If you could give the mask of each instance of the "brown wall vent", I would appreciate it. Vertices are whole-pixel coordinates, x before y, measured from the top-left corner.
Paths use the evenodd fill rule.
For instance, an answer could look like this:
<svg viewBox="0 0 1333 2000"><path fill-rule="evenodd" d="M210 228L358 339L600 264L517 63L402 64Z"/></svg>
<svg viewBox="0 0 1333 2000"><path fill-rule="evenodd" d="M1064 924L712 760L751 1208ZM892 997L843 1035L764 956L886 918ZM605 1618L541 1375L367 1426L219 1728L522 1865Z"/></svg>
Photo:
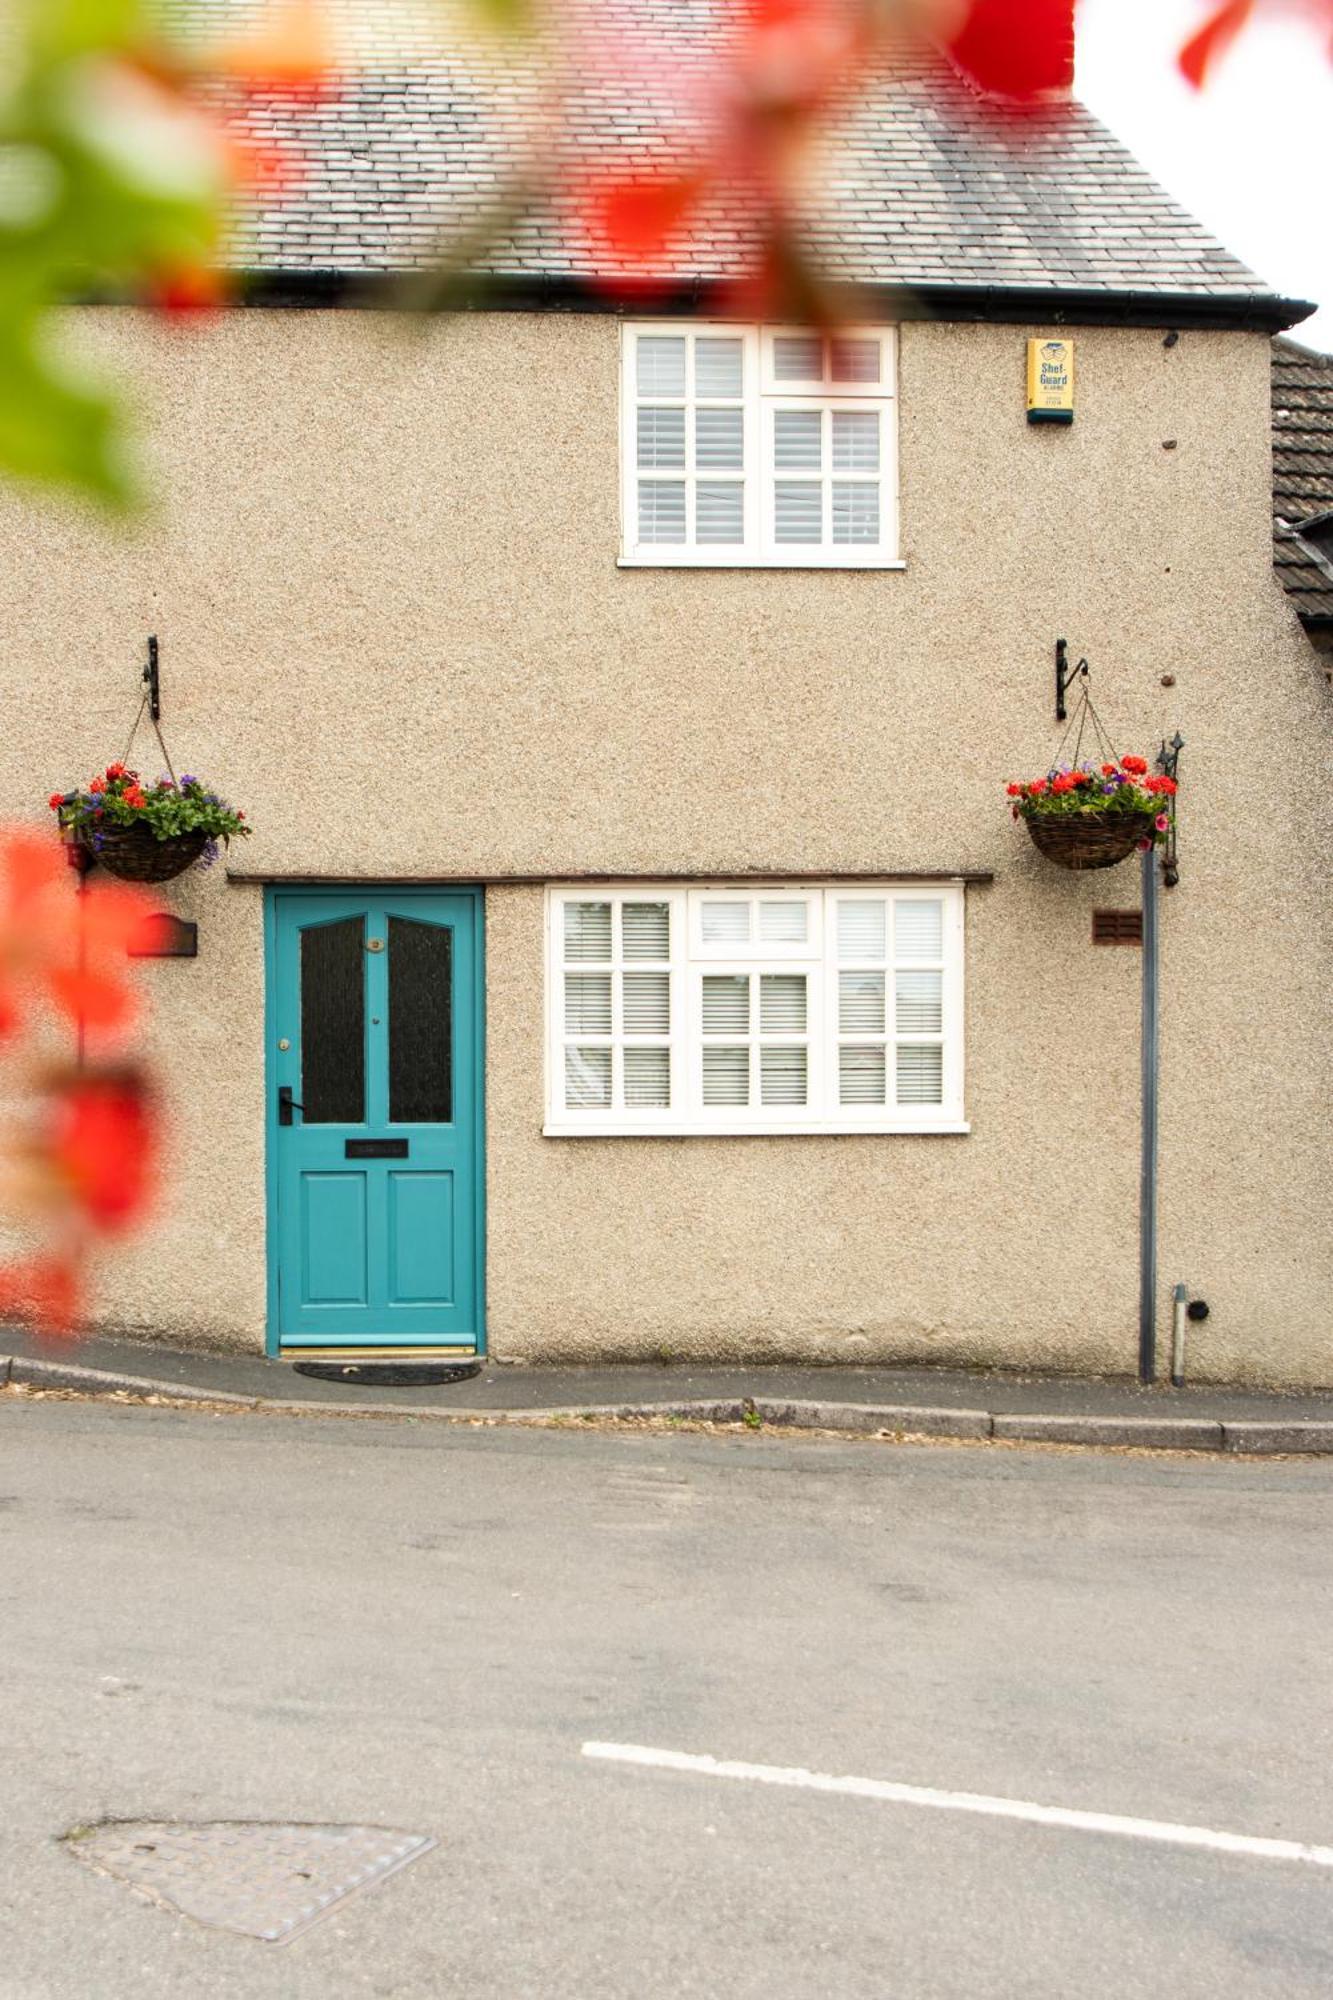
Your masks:
<svg viewBox="0 0 1333 2000"><path fill-rule="evenodd" d="M1095 910L1092 914L1092 942L1096 945L1121 945L1141 946L1143 938L1141 909L1114 909L1110 910Z"/></svg>

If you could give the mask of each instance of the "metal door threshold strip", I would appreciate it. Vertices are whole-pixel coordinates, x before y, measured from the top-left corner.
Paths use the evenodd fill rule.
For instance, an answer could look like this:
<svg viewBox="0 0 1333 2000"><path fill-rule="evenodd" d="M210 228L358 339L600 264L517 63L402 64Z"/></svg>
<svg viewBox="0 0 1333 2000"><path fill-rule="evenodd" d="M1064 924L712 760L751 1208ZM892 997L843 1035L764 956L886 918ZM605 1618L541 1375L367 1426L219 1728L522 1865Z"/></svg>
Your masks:
<svg viewBox="0 0 1333 2000"><path fill-rule="evenodd" d="M454 1359L476 1357L476 1344L440 1345L416 1345L372 1347L301 1345L284 1343L280 1351L280 1360L313 1360L328 1361L402 1363L429 1357Z"/></svg>

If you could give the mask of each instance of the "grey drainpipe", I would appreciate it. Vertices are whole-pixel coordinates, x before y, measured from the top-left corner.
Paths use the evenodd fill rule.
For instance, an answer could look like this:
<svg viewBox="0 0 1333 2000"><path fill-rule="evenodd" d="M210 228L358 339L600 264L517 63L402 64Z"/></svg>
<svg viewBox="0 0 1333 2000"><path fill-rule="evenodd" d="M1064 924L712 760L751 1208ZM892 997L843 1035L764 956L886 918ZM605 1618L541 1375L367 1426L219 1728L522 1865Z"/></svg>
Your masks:
<svg viewBox="0 0 1333 2000"><path fill-rule="evenodd" d="M1156 849L1150 846L1141 856L1143 931L1142 954L1140 1246L1139 1319L1139 1381L1150 1385L1156 1376L1157 1206L1159 1085L1159 976L1158 859Z"/></svg>

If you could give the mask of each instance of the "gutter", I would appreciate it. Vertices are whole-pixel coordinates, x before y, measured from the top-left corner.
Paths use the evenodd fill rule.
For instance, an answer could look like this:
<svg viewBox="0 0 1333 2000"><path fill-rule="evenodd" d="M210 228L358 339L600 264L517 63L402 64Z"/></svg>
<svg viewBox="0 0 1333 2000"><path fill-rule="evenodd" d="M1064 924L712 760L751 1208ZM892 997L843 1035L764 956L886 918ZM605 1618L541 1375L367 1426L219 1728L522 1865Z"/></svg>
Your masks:
<svg viewBox="0 0 1333 2000"><path fill-rule="evenodd" d="M849 312L895 320L938 320L958 322L1281 332L1314 314L1315 304L1272 294L952 285L871 285L847 288ZM728 284L720 280L672 281L660 295L610 281L534 274L502 274L459 279L451 288L450 305L463 310L567 312L682 316L716 311L727 317ZM238 274L238 304L258 308L313 309L346 308L387 309L410 304L422 271L351 271L328 268L250 271Z"/></svg>

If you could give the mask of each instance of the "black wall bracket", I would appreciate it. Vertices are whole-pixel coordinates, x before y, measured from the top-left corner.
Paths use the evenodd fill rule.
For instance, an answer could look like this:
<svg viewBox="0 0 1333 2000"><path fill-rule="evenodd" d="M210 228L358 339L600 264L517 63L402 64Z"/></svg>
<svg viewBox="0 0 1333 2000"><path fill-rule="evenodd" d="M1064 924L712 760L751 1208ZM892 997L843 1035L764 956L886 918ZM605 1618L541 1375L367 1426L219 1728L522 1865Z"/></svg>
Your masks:
<svg viewBox="0 0 1333 2000"><path fill-rule="evenodd" d="M1177 796L1173 796L1169 802L1170 825L1162 852L1162 872L1164 885L1170 889L1179 883ZM1155 762L1160 772L1178 783L1178 761L1185 741L1177 729L1169 745L1164 738Z"/></svg>
<svg viewBox="0 0 1333 2000"><path fill-rule="evenodd" d="M161 710L158 639L155 635L150 635L147 642L148 650L148 659L142 673L142 679L147 689L147 698L151 720L155 723L160 720Z"/></svg>
<svg viewBox="0 0 1333 2000"><path fill-rule="evenodd" d="M1068 643L1062 638L1056 641L1055 656L1056 705L1055 710L1056 721L1062 722L1067 720L1066 694L1075 679L1081 676L1086 677L1089 671L1087 658L1082 659L1071 669L1068 664Z"/></svg>

